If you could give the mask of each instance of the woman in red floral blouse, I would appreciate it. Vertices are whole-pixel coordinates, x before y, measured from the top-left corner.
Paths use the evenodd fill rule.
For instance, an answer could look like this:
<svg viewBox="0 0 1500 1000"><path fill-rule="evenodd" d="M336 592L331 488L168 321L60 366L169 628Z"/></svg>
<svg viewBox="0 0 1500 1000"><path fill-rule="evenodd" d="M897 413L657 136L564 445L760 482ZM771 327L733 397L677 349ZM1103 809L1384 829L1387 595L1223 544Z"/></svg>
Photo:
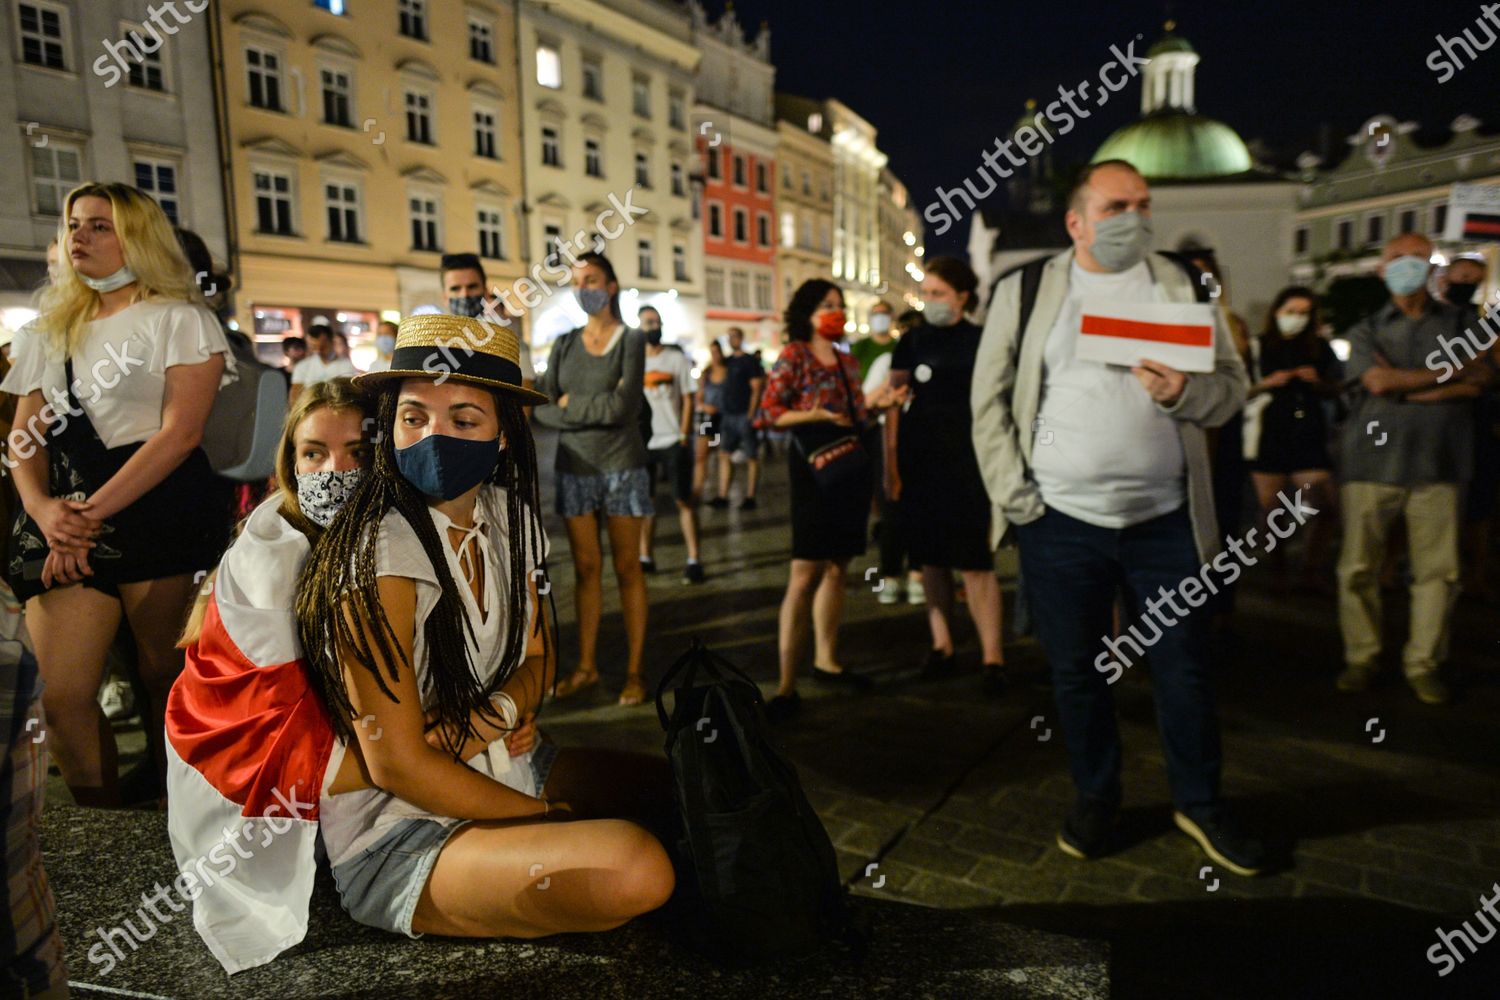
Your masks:
<svg viewBox="0 0 1500 1000"><path fill-rule="evenodd" d="M870 686L869 678L844 669L838 662L836 651L849 560L865 551L872 484L869 469L830 486L817 483L805 456L842 428L859 438L867 417L856 360L833 345L843 337L846 319L842 294L835 284L815 279L801 285L784 314L788 342L771 371L761 402L760 426L789 429L796 444L788 453L791 491L792 551L788 586L781 606L779 626L780 688L765 708L772 722L796 716L801 702L794 685L810 622L816 640L812 676L819 682L863 690Z"/></svg>

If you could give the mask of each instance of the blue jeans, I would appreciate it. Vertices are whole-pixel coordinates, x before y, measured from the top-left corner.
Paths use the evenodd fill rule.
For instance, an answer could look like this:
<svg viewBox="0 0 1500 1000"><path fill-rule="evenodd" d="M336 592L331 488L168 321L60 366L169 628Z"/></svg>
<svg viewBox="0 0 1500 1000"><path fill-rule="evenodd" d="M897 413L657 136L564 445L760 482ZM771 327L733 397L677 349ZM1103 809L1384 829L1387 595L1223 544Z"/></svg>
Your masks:
<svg viewBox="0 0 1500 1000"><path fill-rule="evenodd" d="M1220 733L1214 710L1208 651L1209 608L1188 609L1171 627L1156 628L1155 619L1140 616L1147 599L1156 598L1164 614L1173 615L1159 599L1159 587L1174 595L1183 579L1199 576L1201 567L1186 505L1176 511L1124 529L1099 528L1049 508L1039 520L1015 527L1025 584L1041 642L1052 669L1056 702L1074 781L1080 795L1114 807L1121 801L1121 747L1110 680L1112 656L1103 641L1112 635L1112 607L1122 587L1129 599L1122 626L1133 626L1142 643L1122 638L1115 648L1148 647L1153 694L1175 806L1196 819L1211 810L1218 800L1221 763Z"/></svg>

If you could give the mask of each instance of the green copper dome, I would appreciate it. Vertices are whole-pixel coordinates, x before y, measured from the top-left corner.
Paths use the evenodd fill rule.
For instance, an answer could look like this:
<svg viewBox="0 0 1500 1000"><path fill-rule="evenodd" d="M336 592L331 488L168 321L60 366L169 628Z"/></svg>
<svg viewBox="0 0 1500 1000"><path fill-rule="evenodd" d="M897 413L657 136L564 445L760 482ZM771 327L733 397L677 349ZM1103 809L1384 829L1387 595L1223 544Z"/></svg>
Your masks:
<svg viewBox="0 0 1500 1000"><path fill-rule="evenodd" d="M1158 41L1147 52L1147 57L1154 57L1161 54L1177 52L1194 53L1194 49L1188 41L1181 37L1169 34Z"/></svg>
<svg viewBox="0 0 1500 1000"><path fill-rule="evenodd" d="M1186 180L1224 177L1244 173L1252 169L1252 158L1244 142L1231 127L1201 115L1172 110L1151 115L1119 129L1103 143L1093 157L1093 163L1116 158L1128 161L1150 180Z"/></svg>

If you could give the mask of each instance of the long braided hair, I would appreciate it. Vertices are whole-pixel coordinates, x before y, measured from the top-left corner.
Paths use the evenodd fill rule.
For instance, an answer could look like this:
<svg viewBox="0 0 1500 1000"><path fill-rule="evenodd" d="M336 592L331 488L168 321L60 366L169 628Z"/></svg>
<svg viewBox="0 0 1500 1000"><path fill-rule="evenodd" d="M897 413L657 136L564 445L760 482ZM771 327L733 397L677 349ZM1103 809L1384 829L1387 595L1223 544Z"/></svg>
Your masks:
<svg viewBox="0 0 1500 1000"><path fill-rule="evenodd" d="M458 588L468 584L452 578L444 550L450 545L433 522L427 498L408 483L396 465L392 435L401 380L393 380L377 389L375 445L372 469L324 533L299 578L296 613L310 680L329 712L334 730L346 743L354 740L354 712L343 675L342 659L349 656L372 673L383 693L398 701L386 680L395 681L399 663L412 668L383 610L377 589L376 558L380 522L392 508L399 512L414 531L438 579L441 594L423 629L437 725L444 727L443 747L456 757L465 739L478 736L470 715L475 711L496 726L504 724L489 696L500 691L523 660L528 639L525 610L528 594L527 554L534 554L540 563L544 547L535 446L519 399L508 393L491 391L505 447L488 482L504 490L511 548L508 581L485 581L491 599L505 602L489 612L507 614L502 666L488 686L480 683L464 636L474 634ZM543 627L539 600L537 626L542 632L546 663L552 664L553 634ZM384 675L377 664L381 658L389 667Z"/></svg>

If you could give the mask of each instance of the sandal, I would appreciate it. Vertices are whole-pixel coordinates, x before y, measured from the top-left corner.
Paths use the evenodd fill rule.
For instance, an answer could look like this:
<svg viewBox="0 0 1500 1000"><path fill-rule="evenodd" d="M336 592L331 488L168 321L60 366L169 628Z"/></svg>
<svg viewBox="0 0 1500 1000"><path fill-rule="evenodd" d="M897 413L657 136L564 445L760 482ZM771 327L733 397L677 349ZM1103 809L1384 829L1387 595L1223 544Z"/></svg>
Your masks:
<svg viewBox="0 0 1500 1000"><path fill-rule="evenodd" d="M646 698L646 689L643 677L639 675L629 675L621 692L618 704L624 706L633 706L643 704Z"/></svg>
<svg viewBox="0 0 1500 1000"><path fill-rule="evenodd" d="M557 682L554 687L553 694L554 698L563 699L571 697L586 689L595 685L599 682L600 677L597 670L585 671L575 670L570 676Z"/></svg>

